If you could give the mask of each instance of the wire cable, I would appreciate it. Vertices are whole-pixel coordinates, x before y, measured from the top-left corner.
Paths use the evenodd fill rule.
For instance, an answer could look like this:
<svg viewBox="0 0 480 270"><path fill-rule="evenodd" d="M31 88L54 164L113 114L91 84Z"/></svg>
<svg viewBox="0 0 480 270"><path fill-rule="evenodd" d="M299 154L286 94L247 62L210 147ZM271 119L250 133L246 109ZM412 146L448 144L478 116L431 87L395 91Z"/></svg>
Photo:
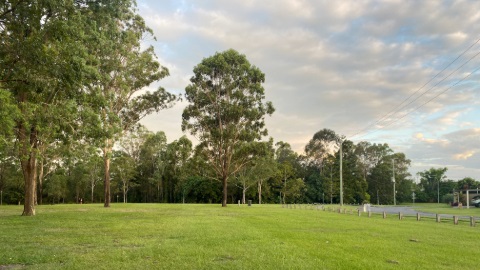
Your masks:
<svg viewBox="0 0 480 270"><path fill-rule="evenodd" d="M466 53L474 46L480 42L480 39L478 39L466 49L451 62L446 66L426 83L405 99L388 113L384 115L373 123L368 125L364 128L353 134L351 138L355 137L363 133L368 130L373 126L375 126L380 123L384 121L389 117L394 115L410 105L415 102L420 98L424 96L424 95L432 90L437 86L455 73L480 54L480 52L477 53L448 75L438 82L433 86L422 93L414 99L407 104L403 105L427 85L431 82ZM396 119L390 121L385 127L391 125ZM420 109L423 105L418 107L414 110ZM396 120L404 118L406 116L402 116ZM371 134L368 131L367 134ZM441 92L443 93L447 91ZM439 95L435 96L438 97Z"/></svg>
<svg viewBox="0 0 480 270"><path fill-rule="evenodd" d="M452 85L425 102L419 106L408 112L402 116L395 120L388 123L380 128L364 134L362 137L377 132L381 129L385 128L401 120L407 116L421 108L437 98L441 95L448 91L460 83L465 80L473 74L480 70L480 67L477 67L476 69Z"/></svg>
<svg viewBox="0 0 480 270"><path fill-rule="evenodd" d="M406 102L415 95L427 85L440 75L443 72L454 63L467 52L475 45L480 42L480 38L479 38L452 61L433 77L427 82L401 102L401 103L392 109L391 111L384 115L376 121L360 131L356 134L352 135L354 136L361 132L361 131L366 130L382 121L389 116L396 113L397 112L403 108L409 105L418 99L418 97L413 101L402 107L401 107ZM422 96L427 92L431 90L433 88L430 88L430 89L426 91L421 95L419 96ZM442 81L446 79L445 77ZM398 109L400 107L402 108Z"/></svg>

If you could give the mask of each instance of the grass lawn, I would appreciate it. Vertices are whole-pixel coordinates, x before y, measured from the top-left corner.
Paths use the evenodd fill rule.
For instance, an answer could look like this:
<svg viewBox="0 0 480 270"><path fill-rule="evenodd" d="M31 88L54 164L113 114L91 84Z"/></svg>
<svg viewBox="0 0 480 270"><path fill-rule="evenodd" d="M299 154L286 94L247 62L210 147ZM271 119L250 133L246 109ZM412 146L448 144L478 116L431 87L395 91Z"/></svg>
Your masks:
<svg viewBox="0 0 480 270"><path fill-rule="evenodd" d="M98 204L88 205L58 205L38 206L36 217L21 217L22 206L0 206L0 269L215 269L468 269L480 269L480 226L457 225L410 219L399 220L393 216L383 220L380 216L369 217L306 209L287 209L277 205L229 206L225 208L215 205L152 204L113 204L108 210Z"/></svg>

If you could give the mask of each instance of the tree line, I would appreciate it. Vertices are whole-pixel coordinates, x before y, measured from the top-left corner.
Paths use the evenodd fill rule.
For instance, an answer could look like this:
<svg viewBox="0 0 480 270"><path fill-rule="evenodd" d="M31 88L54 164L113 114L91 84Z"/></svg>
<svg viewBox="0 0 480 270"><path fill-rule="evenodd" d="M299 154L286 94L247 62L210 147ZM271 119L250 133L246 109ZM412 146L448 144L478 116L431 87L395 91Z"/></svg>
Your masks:
<svg viewBox="0 0 480 270"><path fill-rule="evenodd" d="M247 60L246 56L230 49L203 59L193 70L193 75L183 97L188 103L182 114L182 130L200 141L196 146L185 136L169 143L163 132L152 133L138 123L147 115L170 107L180 98L161 87L152 92L144 91L145 87L169 75L169 71L159 63L152 47L143 48L141 40L155 37L138 13L133 0L77 1L50 0L34 1L13 0L0 2L0 174L0 203L24 203L23 216L35 215L35 206L42 203L101 202L108 208L111 202L219 203L223 205L250 200L260 203L313 202L336 203L340 201L340 179L343 179L343 198L345 203L373 202L380 204L409 201L414 191L418 201L434 201L452 190L452 183L444 179L446 169L433 169L420 173L421 183L414 183L408 169L410 162L403 153L395 153L387 144L355 143L327 128L315 133L305 147L305 154L298 155L287 142L269 140L264 118L275 112L272 102L265 101L265 74ZM463 179L467 185L479 185L474 179ZM396 196L392 191L395 182Z"/></svg>
<svg viewBox="0 0 480 270"><path fill-rule="evenodd" d="M171 203L221 203L223 199L222 184L202 153L193 146L192 141L185 136L168 143L164 132L150 132L143 125L125 134L119 141L119 145L112 153L111 172L112 202ZM325 129L316 133L307 145L304 156L297 154L287 142L265 141L260 147L262 153L255 156L251 163L229 178L227 203L244 203L248 200L258 203L340 203L340 193L339 147L321 135L334 134L331 130ZM401 153L395 153L387 144L355 143L345 140L343 144L343 189L344 203L355 204L370 202L376 204L393 204L393 168L395 172L396 203L412 202L412 191L416 194L415 202L444 202L452 202L452 191L479 187L478 181L468 177L460 181L447 180L445 176L446 168L434 168L419 173L420 180L417 184L408 171L410 161ZM38 203L98 203L104 201L104 164L102 151L86 144L73 150L61 144L51 145L42 157L41 184L37 185ZM3 155L0 171L0 189L3 193L3 203L16 204L24 201L22 174L14 156ZM311 151L314 143L321 148ZM324 153L321 157L316 153Z"/></svg>

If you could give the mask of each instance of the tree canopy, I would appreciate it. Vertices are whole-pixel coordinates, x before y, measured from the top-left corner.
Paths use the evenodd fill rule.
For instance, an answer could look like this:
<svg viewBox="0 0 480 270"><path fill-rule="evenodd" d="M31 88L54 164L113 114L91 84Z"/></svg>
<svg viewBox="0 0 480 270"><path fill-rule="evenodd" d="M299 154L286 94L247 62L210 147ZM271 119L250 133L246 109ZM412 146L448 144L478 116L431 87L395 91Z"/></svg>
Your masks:
<svg viewBox="0 0 480 270"><path fill-rule="evenodd" d="M265 115L271 115L274 111L273 105L269 102L264 102L265 95L263 85L265 76L260 69L250 64L245 56L231 49L204 59L193 69L194 75L190 80L191 84L185 88L185 97L190 104L184 109L182 117L182 131L188 131L200 141L198 148L204 152L215 173L216 178L222 182L223 188L223 197L222 206L227 206L227 186L229 178L247 164L256 150L252 143L267 135L264 121Z"/></svg>

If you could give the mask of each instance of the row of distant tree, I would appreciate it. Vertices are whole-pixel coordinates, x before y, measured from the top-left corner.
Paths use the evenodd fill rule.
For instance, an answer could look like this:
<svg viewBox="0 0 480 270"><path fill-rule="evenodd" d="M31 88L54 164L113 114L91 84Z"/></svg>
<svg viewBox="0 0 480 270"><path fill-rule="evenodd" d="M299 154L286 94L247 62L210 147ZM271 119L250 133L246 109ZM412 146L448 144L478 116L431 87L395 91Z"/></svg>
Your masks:
<svg viewBox="0 0 480 270"><path fill-rule="evenodd" d="M471 178L466 178L460 181L446 180L446 168L434 168L418 173L420 181L416 184L408 171L410 161L401 153L396 153L386 144L372 144L364 141L357 144L347 140L343 142L329 139L338 137L333 131L325 129L316 133L306 147L305 155L298 155L286 142L262 142L264 150L228 180L229 190L228 203L236 203L239 199L243 204L248 200L258 203L338 203L340 186L339 143L342 143L343 167L343 193L345 203L356 204L367 202L378 204L393 204L393 173L395 169L396 197L397 203L412 201L412 193L415 192L416 202L449 202L453 200L452 191L479 187L480 183ZM163 132L154 133L141 126L129 132L120 140L117 150L113 151L111 167L112 202L177 203L220 203L222 199L222 184L215 176L212 168L200 153L195 151L191 141L186 136L169 143ZM104 161L100 149L84 144L79 144L73 149L66 144L51 144L42 154L38 177L37 203L98 203L104 201ZM23 202L24 181L16 156L4 154L14 151L15 145L10 143L10 151L2 152L0 168L0 189L2 193L2 203L15 204Z"/></svg>

